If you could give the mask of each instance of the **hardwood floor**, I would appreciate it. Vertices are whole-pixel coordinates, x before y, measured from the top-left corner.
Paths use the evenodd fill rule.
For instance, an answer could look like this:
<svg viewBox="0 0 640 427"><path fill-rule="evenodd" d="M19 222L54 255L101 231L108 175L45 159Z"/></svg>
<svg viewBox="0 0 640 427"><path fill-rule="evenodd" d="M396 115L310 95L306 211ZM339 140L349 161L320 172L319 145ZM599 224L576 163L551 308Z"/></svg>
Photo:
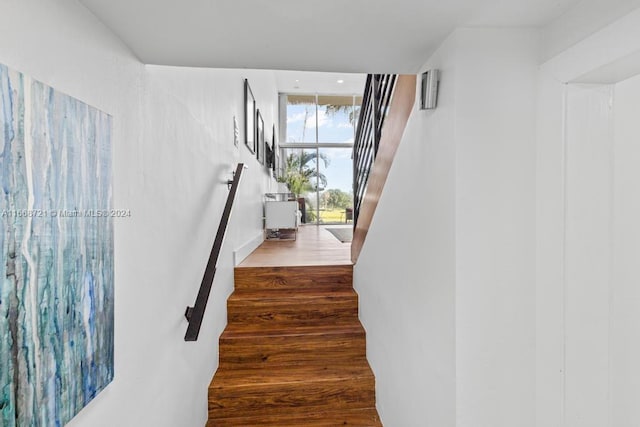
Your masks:
<svg viewBox="0 0 640 427"><path fill-rule="evenodd" d="M382 426L375 408L375 379L366 359L365 332L358 318L358 298L352 286L352 266L350 260L350 245L341 243L324 229L305 225L301 229L296 242L267 241L235 269L235 290L228 300L228 324L220 338L219 367L209 387L209 418L207 426L321 426L325 427L346 425L363 427Z"/></svg>
<svg viewBox="0 0 640 427"><path fill-rule="evenodd" d="M351 244L341 242L322 226L308 225L299 226L296 241L290 241L266 241L244 260L238 267L290 266L329 265L351 265Z"/></svg>

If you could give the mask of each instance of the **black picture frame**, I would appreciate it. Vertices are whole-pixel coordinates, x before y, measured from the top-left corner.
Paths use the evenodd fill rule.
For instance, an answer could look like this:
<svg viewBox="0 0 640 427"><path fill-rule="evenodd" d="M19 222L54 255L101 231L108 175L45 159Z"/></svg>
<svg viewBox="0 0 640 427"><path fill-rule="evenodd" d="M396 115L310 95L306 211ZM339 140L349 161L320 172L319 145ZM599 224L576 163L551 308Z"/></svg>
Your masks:
<svg viewBox="0 0 640 427"><path fill-rule="evenodd" d="M264 165L265 161L265 149L264 126L264 122L260 111L258 108L256 115L256 156L260 164Z"/></svg>
<svg viewBox="0 0 640 427"><path fill-rule="evenodd" d="M272 127L272 169L275 177L277 178L278 164L279 163L278 148L276 132L275 124L273 124Z"/></svg>
<svg viewBox="0 0 640 427"><path fill-rule="evenodd" d="M274 153L273 150L273 137L269 139L265 137L265 166L270 175L273 168Z"/></svg>
<svg viewBox="0 0 640 427"><path fill-rule="evenodd" d="M255 99L249 84L248 79L244 79L244 99L245 121L245 145L252 154L256 153L256 106Z"/></svg>

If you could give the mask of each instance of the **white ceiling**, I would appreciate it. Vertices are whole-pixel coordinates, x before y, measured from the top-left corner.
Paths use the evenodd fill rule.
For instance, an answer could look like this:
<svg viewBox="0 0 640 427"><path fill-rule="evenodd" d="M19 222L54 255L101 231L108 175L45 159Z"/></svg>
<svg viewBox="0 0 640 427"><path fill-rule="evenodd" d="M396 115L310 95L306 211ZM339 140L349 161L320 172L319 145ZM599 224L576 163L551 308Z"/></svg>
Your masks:
<svg viewBox="0 0 640 427"><path fill-rule="evenodd" d="M275 71L276 83L279 92L284 93L313 94L350 95L361 95L364 91L366 79L366 74L340 73L318 72L292 71Z"/></svg>
<svg viewBox="0 0 640 427"><path fill-rule="evenodd" d="M350 72L375 72L415 73L433 50L455 27L463 26L544 26L582 0L270 0L79 0L121 38L144 63L203 67Z"/></svg>

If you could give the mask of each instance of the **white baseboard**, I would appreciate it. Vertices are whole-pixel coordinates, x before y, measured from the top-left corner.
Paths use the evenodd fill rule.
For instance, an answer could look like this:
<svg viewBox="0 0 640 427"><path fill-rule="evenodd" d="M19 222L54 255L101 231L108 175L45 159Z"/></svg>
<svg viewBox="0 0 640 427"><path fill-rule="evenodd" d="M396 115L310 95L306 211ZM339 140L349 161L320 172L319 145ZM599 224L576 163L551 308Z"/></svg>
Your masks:
<svg viewBox="0 0 640 427"><path fill-rule="evenodd" d="M242 245L233 252L234 266L237 266L250 254L264 241L264 234L265 233L261 232Z"/></svg>

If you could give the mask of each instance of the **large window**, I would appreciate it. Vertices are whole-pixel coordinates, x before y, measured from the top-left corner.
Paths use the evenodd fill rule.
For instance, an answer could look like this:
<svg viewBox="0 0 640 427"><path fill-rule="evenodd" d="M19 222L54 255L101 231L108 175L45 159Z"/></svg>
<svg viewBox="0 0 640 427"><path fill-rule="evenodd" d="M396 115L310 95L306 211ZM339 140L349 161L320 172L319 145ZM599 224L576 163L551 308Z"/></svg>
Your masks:
<svg viewBox="0 0 640 427"><path fill-rule="evenodd" d="M286 99L286 125L282 128L286 131L285 137L280 139L289 143L316 143L316 96L294 96L280 95Z"/></svg>
<svg viewBox="0 0 640 427"><path fill-rule="evenodd" d="M362 101L361 96L327 95L294 95L280 94L280 140L285 142L280 144L281 156L280 175L290 190L304 200L303 222L308 223L346 223L351 217L349 213L353 205L352 151L358 112Z"/></svg>

